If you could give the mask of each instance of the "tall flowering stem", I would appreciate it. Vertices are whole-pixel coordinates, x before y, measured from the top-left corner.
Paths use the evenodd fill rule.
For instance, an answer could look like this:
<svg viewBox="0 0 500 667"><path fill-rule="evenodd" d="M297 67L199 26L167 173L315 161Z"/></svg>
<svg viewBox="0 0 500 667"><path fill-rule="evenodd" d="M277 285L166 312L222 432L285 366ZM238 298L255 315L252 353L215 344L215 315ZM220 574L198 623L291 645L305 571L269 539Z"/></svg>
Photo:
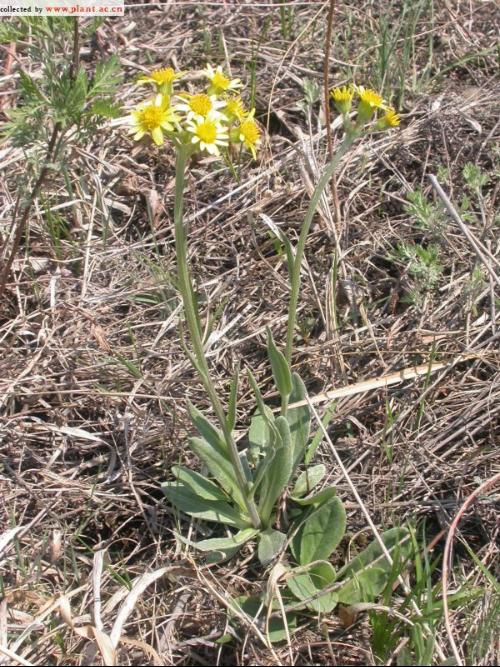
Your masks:
<svg viewBox="0 0 500 667"><path fill-rule="evenodd" d="M357 135L352 133L347 133L332 159L328 164L314 190L309 205L296 248L294 261L291 273L291 293L289 302L285 357L289 366L291 366L294 333L296 324L297 312L301 280L300 276L305 247L312 221L322 195L344 155L355 140ZM286 413L288 405L288 397L284 397L282 403L282 414Z"/></svg>
<svg viewBox="0 0 500 667"><path fill-rule="evenodd" d="M182 296L185 318L190 337L194 355L191 359L202 381L220 425L237 481L243 496L248 513L254 527L259 528L261 523L257 509L249 488L241 460L231 432L227 425L224 409L218 396L217 391L210 377L209 369L204 350L197 309L194 297L194 292L190 274L188 261L186 229L183 223L183 200L185 184L185 169L191 154L191 146L180 146L177 151L175 189L174 218L175 240L178 280L178 288Z"/></svg>

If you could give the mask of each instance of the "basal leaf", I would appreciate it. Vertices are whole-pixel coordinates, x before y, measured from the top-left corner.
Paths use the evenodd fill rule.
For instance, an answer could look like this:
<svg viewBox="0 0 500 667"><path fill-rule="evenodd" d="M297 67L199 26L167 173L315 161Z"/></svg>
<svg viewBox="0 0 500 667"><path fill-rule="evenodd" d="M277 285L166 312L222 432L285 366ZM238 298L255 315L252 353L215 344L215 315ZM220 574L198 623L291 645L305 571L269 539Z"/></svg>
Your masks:
<svg viewBox="0 0 500 667"><path fill-rule="evenodd" d="M232 465L228 458L215 449L209 442L201 438L189 438L189 445L192 450L207 467L212 475L231 498L243 509L246 507L241 490L238 485Z"/></svg>
<svg viewBox="0 0 500 667"><path fill-rule="evenodd" d="M227 447L223 437L220 431L190 402L188 402L188 410L192 421L202 438L204 438L218 453L227 457Z"/></svg>
<svg viewBox="0 0 500 667"><path fill-rule="evenodd" d="M227 503L220 501L211 501L200 497L190 488L182 482L164 482L161 487L164 494L173 505L183 512L193 517L214 522L222 523L242 529L248 527L250 523L250 519L237 509Z"/></svg>
<svg viewBox="0 0 500 667"><path fill-rule="evenodd" d="M280 416L275 421L275 427L278 433L277 444L273 459L266 468L264 474L261 487L259 503L258 507L260 516L265 526L270 519L275 503L287 485L292 473L292 458L291 443L288 423L285 418Z"/></svg>
<svg viewBox="0 0 500 667"><path fill-rule="evenodd" d="M214 538L200 541L192 544L192 545L199 550L208 552L211 551L224 551L241 547L246 542L255 537L260 532L256 529L251 528L247 528L230 537L220 538Z"/></svg>
<svg viewBox="0 0 500 667"><path fill-rule="evenodd" d="M309 467L299 475L292 492L292 496L296 498L308 495L322 479L326 473L326 468L322 463L314 466Z"/></svg>
<svg viewBox="0 0 500 667"><path fill-rule="evenodd" d="M267 529L259 535L258 557L262 565L266 566L268 564L276 557L283 547L287 537L285 533L272 529Z"/></svg>
<svg viewBox="0 0 500 667"><path fill-rule="evenodd" d="M360 572L368 566L375 566L390 571L392 568L385 556L378 542L374 540L362 552L343 567L338 574L340 580L354 573ZM381 538L386 548L394 558L395 553L399 553L400 558L408 557L411 553L413 548L409 537L410 533L405 527L396 527L382 533Z"/></svg>
<svg viewBox="0 0 500 667"><path fill-rule="evenodd" d="M334 569L331 564L326 562L313 565L306 571L287 579L287 584L292 594L300 600L307 600L318 595L321 591L335 582L336 576ZM337 593L333 591L320 596L313 600L305 603L306 607L317 612L329 613L336 606L338 599Z"/></svg>
<svg viewBox="0 0 500 667"><path fill-rule="evenodd" d="M215 483L198 473L181 466L173 466L171 470L174 476L181 481L193 491L198 496L203 499L217 501L228 502L228 498Z"/></svg>
<svg viewBox="0 0 500 667"><path fill-rule="evenodd" d="M310 434L310 411L308 405L305 405L287 410L287 418L289 423L291 436L293 455L293 467L295 468L303 458ZM290 404L304 400L307 394L306 388L298 373L292 373L292 390L289 400Z"/></svg>
<svg viewBox="0 0 500 667"><path fill-rule="evenodd" d="M346 513L342 502L339 497L334 497L307 516L301 527L293 539L291 544L294 557L302 566L317 560L327 560L344 536L346 523Z"/></svg>
<svg viewBox="0 0 500 667"><path fill-rule="evenodd" d="M349 605L361 602L369 602L382 593L389 579L389 574L387 570L377 567L369 567L364 570L352 574L348 582L336 592L338 599L341 603Z"/></svg>
<svg viewBox="0 0 500 667"><path fill-rule="evenodd" d="M316 493L311 495L304 498L298 498L293 495L289 496L291 500L300 506L321 505L325 503L336 495L336 491L335 487L327 487L322 490Z"/></svg>

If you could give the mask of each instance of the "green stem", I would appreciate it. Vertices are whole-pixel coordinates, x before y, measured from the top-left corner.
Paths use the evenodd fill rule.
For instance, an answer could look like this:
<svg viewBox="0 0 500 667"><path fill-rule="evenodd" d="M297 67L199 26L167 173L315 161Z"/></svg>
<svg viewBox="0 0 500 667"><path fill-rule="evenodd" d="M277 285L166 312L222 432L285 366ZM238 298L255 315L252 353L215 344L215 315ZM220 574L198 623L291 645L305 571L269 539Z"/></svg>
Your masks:
<svg viewBox="0 0 500 667"><path fill-rule="evenodd" d="M190 156L189 147L180 147L177 152L175 190L174 217L176 255L178 276L178 287L182 297L186 322L189 331L194 354L195 368L199 374L221 427L228 452L235 474L238 485L242 493L249 516L255 528L259 528L261 523L255 503L250 495L248 485L242 463L234 440L226 422L224 409L220 401L215 387L210 377L209 369L204 350L197 307L194 297L194 292L188 266L187 237L183 221L183 199L185 180L185 167Z"/></svg>
<svg viewBox="0 0 500 667"><path fill-rule="evenodd" d="M296 248L295 257L291 274L291 293L289 305L288 321L285 354L285 357L290 367L292 354L294 331L295 331L297 311L300 287L300 275L305 246L312 221L323 192L329 182L341 159L353 142L356 137L352 134L347 134L333 158L326 167L320 179L313 192ZM287 400L283 400L282 413L286 413L287 404Z"/></svg>

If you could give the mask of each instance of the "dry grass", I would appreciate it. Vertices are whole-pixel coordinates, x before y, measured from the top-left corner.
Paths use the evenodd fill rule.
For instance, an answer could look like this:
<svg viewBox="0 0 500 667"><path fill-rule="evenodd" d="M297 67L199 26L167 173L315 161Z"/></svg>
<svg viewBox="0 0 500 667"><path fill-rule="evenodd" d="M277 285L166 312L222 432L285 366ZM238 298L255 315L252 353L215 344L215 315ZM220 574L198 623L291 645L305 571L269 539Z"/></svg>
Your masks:
<svg viewBox="0 0 500 667"><path fill-rule="evenodd" d="M165 502L158 486L179 459L194 465L186 448L186 400L205 408L205 396L181 348L178 335L179 302L170 278L175 272L172 225L173 155L132 143L112 125L84 146L74 146L71 174L73 199L55 174L46 192L70 230L57 256L39 203L31 212L28 241L20 249L0 314L0 489L2 494L0 559L3 600L0 604L0 644L29 664L92 664L107 647L80 635L86 625L111 633L122 603L126 614L118 648L118 664L333 664L370 664L374 659L366 616L345 630L337 617L305 620L290 642L270 647L256 629L244 622L230 644L216 643L228 631L228 598L264 588L266 578L246 547L235 561L211 568L173 538L176 528L193 537L206 529L177 516ZM440 554L449 523L469 494L498 471L499 401L497 287L485 269L478 287L470 281L478 260L466 237L449 218L438 239L443 273L437 287L412 306L404 300L412 279L403 263L389 260L398 243L422 240L423 234L403 205L409 192L420 187L433 199L427 175L441 170L441 183L457 203L464 191L463 166L472 161L491 175L472 232L498 257L498 221L493 218L498 196L498 96L495 2L443 2L423 11L407 44L399 36L386 73L378 67L381 39L379 3L337 3L330 83L345 83L353 70L359 82L383 79L398 97L404 95L402 130L363 141L344 161L336 177L343 219L336 225L328 202L321 207L308 243L294 362L312 396L423 364L446 362L445 368L389 388L370 388L339 399L329 433L376 526L383 529L410 519L425 525L427 539ZM92 45L82 46L82 61L88 65L108 53L118 53L125 73L122 101L132 105L142 94L133 81L142 69L172 61L187 69L230 58L233 74L249 80L255 62L257 115L268 131L259 164L242 163L238 182L222 164L204 159L191 170L187 201L192 260L203 309L214 314L210 352L214 376L224 397L235 362L252 368L273 401L265 355L265 327L271 325L276 341L284 341L288 289L284 261L268 234L266 215L295 241L315 179L326 156L326 140L315 103L310 127L300 105L304 77L321 83L327 3L293 3L293 30L284 35L277 3L144 3L136 2L123 19L105 22ZM458 528L450 586L492 587L462 542L493 575L498 535L493 495L473 504ZM467 659L496 660L493 643L478 657L466 628L478 629L495 610L494 594L487 591L477 605L450 611L455 640ZM348 510L349 539L344 540L338 561L367 538L367 525L327 447L320 447L316 458L326 463ZM1 149L3 215L0 234L5 236L25 158L6 143ZM253 405L249 387L242 383L238 415L242 433ZM15 105L16 69L0 81L0 91ZM327 279L336 247L343 255L335 291ZM394 26L401 19L402 1L383 4ZM409 43L410 57L402 88L396 72ZM135 599L126 598L133 581L149 586ZM450 654L443 624L437 626L439 645ZM17 54L26 69L35 73L40 63L28 62L21 49ZM72 617L60 604L61 595L69 601Z"/></svg>

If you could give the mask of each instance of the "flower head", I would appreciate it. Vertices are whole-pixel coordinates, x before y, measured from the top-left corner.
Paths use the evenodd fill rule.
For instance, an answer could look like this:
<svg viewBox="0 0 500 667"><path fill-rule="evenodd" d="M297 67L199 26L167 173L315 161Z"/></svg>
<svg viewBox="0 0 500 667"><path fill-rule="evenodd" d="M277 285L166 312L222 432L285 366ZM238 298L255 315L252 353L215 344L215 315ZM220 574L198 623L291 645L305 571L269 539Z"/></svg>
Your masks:
<svg viewBox="0 0 500 667"><path fill-rule="evenodd" d="M330 94L333 100L338 111L343 114L348 113L350 109L352 100L353 99L354 91L352 87L345 86L332 89Z"/></svg>
<svg viewBox="0 0 500 667"><path fill-rule="evenodd" d="M212 155L220 155L220 147L224 147L228 145L228 136L227 129L221 123L219 118L213 114L209 114L205 117L195 117L187 122L186 128L190 135L192 144L198 144L201 151L205 150Z"/></svg>
<svg viewBox="0 0 500 667"><path fill-rule="evenodd" d="M187 120L205 118L210 114L214 117L221 118L222 116L219 110L225 106L225 102L219 100L213 95L210 96L204 93L197 94L183 94L182 98L186 100L177 105L178 109L185 112Z"/></svg>
<svg viewBox="0 0 500 667"><path fill-rule="evenodd" d="M223 73L222 66L218 66L215 71L211 65L207 64L207 67L203 70L203 74L209 79L210 85L208 90L209 94L219 94L224 92L238 89L242 85L239 79L231 79Z"/></svg>
<svg viewBox="0 0 500 667"><path fill-rule="evenodd" d="M173 108L169 104L169 98L163 95L157 94L153 101L140 105L137 109L131 113L130 122L132 126L128 132L134 135L134 140L140 140L145 134L149 134L156 145L162 145L164 140L164 131L170 132L174 131L178 119Z"/></svg>
<svg viewBox="0 0 500 667"><path fill-rule="evenodd" d="M243 102L240 96L236 95L233 96L227 95L225 97L225 113L229 118L231 120L235 119L242 122L248 113L245 109Z"/></svg>
<svg viewBox="0 0 500 667"><path fill-rule="evenodd" d="M399 126L401 121L400 117L392 107L388 107L385 112L385 115L377 122L376 129L382 130L389 129Z"/></svg>
<svg viewBox="0 0 500 667"><path fill-rule="evenodd" d="M240 124L237 130L239 140L252 154L254 159L256 159L256 147L260 142L260 136L261 134L258 126L253 117L255 113L255 108L248 115Z"/></svg>
<svg viewBox="0 0 500 667"><path fill-rule="evenodd" d="M173 85L174 81L180 79L184 74L184 72L176 72L173 68L169 67L155 70L149 75L144 75L138 78L138 83L152 83L156 86L159 93L170 95L172 94Z"/></svg>
<svg viewBox="0 0 500 667"><path fill-rule="evenodd" d="M385 109L386 105L381 95L374 90L363 86L356 86L355 91L359 97L358 114L357 122L360 124L366 123L371 117L376 110L380 108Z"/></svg>

